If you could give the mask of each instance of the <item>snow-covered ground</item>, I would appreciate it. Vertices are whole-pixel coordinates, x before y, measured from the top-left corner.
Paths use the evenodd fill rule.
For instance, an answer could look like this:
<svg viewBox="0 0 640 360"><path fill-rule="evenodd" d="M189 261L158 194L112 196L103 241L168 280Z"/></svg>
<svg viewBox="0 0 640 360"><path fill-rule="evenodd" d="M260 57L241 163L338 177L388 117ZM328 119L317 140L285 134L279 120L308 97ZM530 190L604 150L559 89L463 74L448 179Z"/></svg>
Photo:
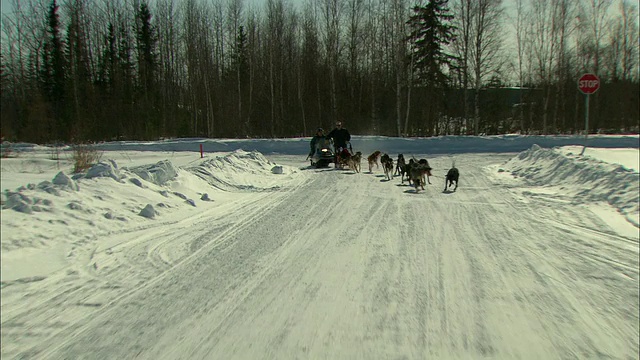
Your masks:
<svg viewBox="0 0 640 360"><path fill-rule="evenodd" d="M426 139L400 139L381 137L353 137L353 149L367 155L375 150L427 159L433 168L432 184L418 193L399 178L387 181L378 167L370 174L365 159L362 172L307 167L308 139L252 140L186 139L147 143L121 142L99 144L103 162L83 174L71 174L73 166L65 151L56 162L51 149L27 144L14 144L15 157L2 159L1 266L1 358L287 359L292 358L369 359L410 358L637 358L639 347L639 157L637 136L590 136L583 154L582 138L505 136L484 138L446 137ZM462 174L457 192L444 192L444 175L454 161Z"/></svg>

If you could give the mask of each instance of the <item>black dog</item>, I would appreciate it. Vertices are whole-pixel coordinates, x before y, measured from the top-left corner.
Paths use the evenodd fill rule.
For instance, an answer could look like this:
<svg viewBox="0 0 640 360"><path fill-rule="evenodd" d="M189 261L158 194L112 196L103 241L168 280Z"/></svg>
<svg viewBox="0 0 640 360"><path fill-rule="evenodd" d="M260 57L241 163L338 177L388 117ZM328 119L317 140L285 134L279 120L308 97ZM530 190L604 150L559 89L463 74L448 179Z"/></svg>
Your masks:
<svg viewBox="0 0 640 360"><path fill-rule="evenodd" d="M417 165L417 162L413 159L409 159L409 162L404 164L401 168L400 170L401 178L401 184L404 184L405 176L409 182L409 185L412 185L412 181L410 175L410 171L413 166Z"/></svg>
<svg viewBox="0 0 640 360"><path fill-rule="evenodd" d="M394 174L394 176L398 175L402 175L404 174L404 170L403 170L406 165L406 162L404 158L403 154L399 154L398 157Z"/></svg>
<svg viewBox="0 0 640 360"><path fill-rule="evenodd" d="M386 154L383 154L380 160L383 166L384 171L385 175L389 181L393 176L392 172L393 168L393 161L389 155L385 153Z"/></svg>
<svg viewBox="0 0 640 360"><path fill-rule="evenodd" d="M459 174L458 168L453 167L446 173L445 187L444 191L448 191L447 190L448 187L453 186L454 181L455 182L455 186L453 191L457 191L456 190L458 186Z"/></svg>

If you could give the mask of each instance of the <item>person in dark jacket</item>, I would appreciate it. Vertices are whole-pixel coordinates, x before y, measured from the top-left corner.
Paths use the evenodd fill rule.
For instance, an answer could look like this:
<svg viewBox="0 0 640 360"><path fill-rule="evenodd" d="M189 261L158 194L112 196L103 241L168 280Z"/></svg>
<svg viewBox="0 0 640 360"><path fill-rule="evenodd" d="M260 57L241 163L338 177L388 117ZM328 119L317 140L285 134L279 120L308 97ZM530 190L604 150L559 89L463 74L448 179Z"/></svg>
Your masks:
<svg viewBox="0 0 640 360"><path fill-rule="evenodd" d="M338 121L335 128L325 137L333 139L336 150L340 150L342 148L347 148L347 142L349 142L351 138L349 131L345 128L342 127L342 122Z"/></svg>
<svg viewBox="0 0 640 360"><path fill-rule="evenodd" d="M336 126L326 137L329 139L333 139L335 152L334 153L334 159L335 167L338 168L340 167L338 163L338 155L343 152L350 152L347 148L347 142L349 142L351 138L349 131L345 128L342 127L342 122L337 120Z"/></svg>
<svg viewBox="0 0 640 360"><path fill-rule="evenodd" d="M308 158L312 157L316 151L316 144L317 144L319 140L321 140L325 139L324 132L322 128L318 128L316 131L316 135L311 139L310 146L310 150Z"/></svg>

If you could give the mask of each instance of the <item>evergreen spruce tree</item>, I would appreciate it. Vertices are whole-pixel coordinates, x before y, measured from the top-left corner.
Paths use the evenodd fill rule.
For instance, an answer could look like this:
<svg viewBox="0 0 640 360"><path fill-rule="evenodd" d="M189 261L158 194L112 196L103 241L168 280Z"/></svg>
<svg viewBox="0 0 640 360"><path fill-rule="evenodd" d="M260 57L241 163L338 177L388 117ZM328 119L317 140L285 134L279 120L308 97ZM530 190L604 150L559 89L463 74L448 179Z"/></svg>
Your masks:
<svg viewBox="0 0 640 360"><path fill-rule="evenodd" d="M66 60L64 54L63 44L60 33L60 22L58 12L59 7L56 2L56 0L52 0L47 19L47 32L48 36L45 41L43 49L43 64L41 74L41 82L45 99L50 103L53 110L54 129L48 129L53 136L57 135L57 139L66 140L70 140L70 125L67 110L65 87L66 85Z"/></svg>
<svg viewBox="0 0 640 360"><path fill-rule="evenodd" d="M240 124L243 120L243 98L245 91L245 84L247 84L249 71L248 66L248 50L247 46L248 41L244 26L239 26L235 47L235 55L234 57L236 73L237 101L237 120Z"/></svg>
<svg viewBox="0 0 640 360"><path fill-rule="evenodd" d="M79 1L75 1L72 6L70 20L67 30L66 52L68 80L67 89L70 119L71 131L72 136L83 139L90 138L98 138L104 134L96 130L95 115L94 111L86 111L90 106L92 89L88 50L87 44L81 17L82 5Z"/></svg>
<svg viewBox="0 0 640 360"><path fill-rule="evenodd" d="M454 28L450 23L453 18L447 6L448 0L430 0L426 5L413 7L413 14L407 23L410 25L411 33L408 39L414 42L415 54L414 69L420 82L424 85L431 87L444 88L448 84L450 68L455 61L455 57L445 51L445 46L450 44L455 39Z"/></svg>
<svg viewBox="0 0 640 360"><path fill-rule="evenodd" d="M236 41L236 64L242 81L246 80L246 76L248 72L248 40L247 35L245 31L244 26L239 26L238 34Z"/></svg>
<svg viewBox="0 0 640 360"><path fill-rule="evenodd" d="M136 17L137 27L136 32L138 63L138 95L141 99L140 103L144 108L137 109L141 112L143 121L144 137L150 139L157 137L161 131L159 127L161 117L158 115L157 98L158 92L155 79L158 63L157 58L157 44L158 38L155 29L151 23L152 16L146 1L142 1L136 13Z"/></svg>

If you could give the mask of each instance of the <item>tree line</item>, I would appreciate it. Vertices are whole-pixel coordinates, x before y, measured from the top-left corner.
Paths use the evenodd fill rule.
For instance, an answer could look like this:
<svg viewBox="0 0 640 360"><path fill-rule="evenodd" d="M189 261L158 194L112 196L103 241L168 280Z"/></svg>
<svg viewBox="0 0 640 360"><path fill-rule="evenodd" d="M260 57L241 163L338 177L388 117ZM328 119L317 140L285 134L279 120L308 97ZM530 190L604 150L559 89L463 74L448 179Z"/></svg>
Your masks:
<svg viewBox="0 0 640 360"><path fill-rule="evenodd" d="M639 116L638 8L631 0L514 0L514 7L507 8L501 0L315 0L300 4L285 0L266 0L260 6L240 0L12 0L13 12L3 17L1 57L1 136L9 140L41 143L113 140L151 140L174 137L286 137L311 135L318 126L328 128L341 119L353 134L398 136L481 135L519 132L525 134L563 134L584 131L584 97L577 89L577 79L587 71L598 74L602 87L591 98L589 132L638 132Z"/></svg>

